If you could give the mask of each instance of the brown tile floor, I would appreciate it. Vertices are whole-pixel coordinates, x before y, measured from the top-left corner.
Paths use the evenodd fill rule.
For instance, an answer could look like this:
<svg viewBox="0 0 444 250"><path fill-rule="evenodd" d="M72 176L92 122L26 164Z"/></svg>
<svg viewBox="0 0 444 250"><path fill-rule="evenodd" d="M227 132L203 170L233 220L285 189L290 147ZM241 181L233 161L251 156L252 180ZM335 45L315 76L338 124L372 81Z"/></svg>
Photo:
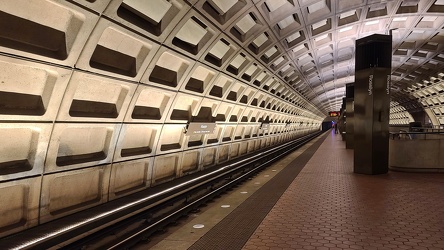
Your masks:
<svg viewBox="0 0 444 250"><path fill-rule="evenodd" d="M444 174L428 174L389 172L389 174L372 176L353 174L353 157L352 150L345 150L345 144L338 135L331 134L324 142L263 221L245 245L243 249L430 249L444 249Z"/></svg>

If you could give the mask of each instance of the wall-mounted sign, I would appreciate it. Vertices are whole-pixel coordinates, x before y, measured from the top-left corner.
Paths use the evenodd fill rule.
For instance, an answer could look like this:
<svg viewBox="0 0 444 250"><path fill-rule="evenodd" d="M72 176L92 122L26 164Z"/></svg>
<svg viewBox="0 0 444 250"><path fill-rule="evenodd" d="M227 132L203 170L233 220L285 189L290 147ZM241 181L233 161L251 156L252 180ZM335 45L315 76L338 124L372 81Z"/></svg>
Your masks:
<svg viewBox="0 0 444 250"><path fill-rule="evenodd" d="M210 134L214 133L214 132L216 125L215 123L189 123L186 128L186 133L185 133L187 136L203 134Z"/></svg>
<svg viewBox="0 0 444 250"><path fill-rule="evenodd" d="M270 123L261 123L260 128L262 130L268 130L270 127Z"/></svg>
<svg viewBox="0 0 444 250"><path fill-rule="evenodd" d="M338 111L331 111L330 113L329 111L329 116L332 117L339 117L340 116L340 112Z"/></svg>

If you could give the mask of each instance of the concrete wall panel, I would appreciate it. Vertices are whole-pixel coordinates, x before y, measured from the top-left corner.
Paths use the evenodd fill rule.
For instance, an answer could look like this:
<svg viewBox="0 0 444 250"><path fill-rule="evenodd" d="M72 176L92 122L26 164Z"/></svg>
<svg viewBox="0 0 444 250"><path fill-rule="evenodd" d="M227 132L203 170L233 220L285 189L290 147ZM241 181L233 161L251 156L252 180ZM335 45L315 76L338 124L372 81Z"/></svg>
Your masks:
<svg viewBox="0 0 444 250"><path fill-rule="evenodd" d="M0 119L5 120L27 120L54 121L58 111L63 95L72 72L71 70L37 63L0 55L0 69L2 73L0 75Z"/></svg>
<svg viewBox="0 0 444 250"><path fill-rule="evenodd" d="M208 88L216 78L219 72L212 68L201 63L196 62L188 75L185 79L184 82L180 88L180 91L200 95L209 92Z"/></svg>
<svg viewBox="0 0 444 250"><path fill-rule="evenodd" d="M128 111L126 115L125 122L152 123L163 123L167 116L174 99L177 93L170 91L139 84L129 107Z"/></svg>
<svg viewBox="0 0 444 250"><path fill-rule="evenodd" d="M114 80L115 79L102 77L77 71L74 71L63 99L57 119L59 121L77 121L88 122L92 121L109 122L122 122L128 109L129 104L136 90L137 84Z"/></svg>
<svg viewBox="0 0 444 250"><path fill-rule="evenodd" d="M156 154L160 154L171 153L175 152L182 151L185 144L185 124L164 124L161 132L157 148L156 149Z"/></svg>
<svg viewBox="0 0 444 250"><path fill-rule="evenodd" d="M230 115L234 107L234 105L229 103L223 102L221 102L218 109L217 110L216 121L220 122L224 122L229 121L230 117Z"/></svg>
<svg viewBox="0 0 444 250"><path fill-rule="evenodd" d="M40 187L41 183L41 177L23 179L0 183L0 198L1 202L0 211L0 237L5 236L20 231L38 224Z"/></svg>
<svg viewBox="0 0 444 250"><path fill-rule="evenodd" d="M99 17L95 14L89 12L67 1L61 1L57 2L49 0L8 0L2 2L2 22L8 23L9 29L3 29L0 31L2 39L0 43L0 52L8 53L73 67L88 37L96 23ZM43 15L37 15L34 13L46 13Z"/></svg>
<svg viewBox="0 0 444 250"><path fill-rule="evenodd" d="M161 47L154 57L151 61L147 69L144 73L142 77L141 82L145 84L175 90L179 89L194 65L195 61L191 59L165 47Z"/></svg>
<svg viewBox="0 0 444 250"><path fill-rule="evenodd" d="M239 156L239 151L240 143L232 143L230 149L230 154L229 152L230 159L233 159Z"/></svg>
<svg viewBox="0 0 444 250"><path fill-rule="evenodd" d="M229 160L230 152L230 144L223 144L225 145L221 145L218 147L217 156L217 163L219 164Z"/></svg>
<svg viewBox="0 0 444 250"><path fill-rule="evenodd" d="M214 133L206 135L206 139L205 143L207 143L204 145L212 145L220 142L221 141L221 137L223 132L223 125L217 123L214 132Z"/></svg>
<svg viewBox="0 0 444 250"><path fill-rule="evenodd" d="M123 124L116 147L114 158L114 162L144 158L150 156L154 156L162 127L162 125L156 124Z"/></svg>
<svg viewBox="0 0 444 250"><path fill-rule="evenodd" d="M106 9L104 13L105 16L123 25L157 41L163 43L168 35L177 24L190 9L190 6L182 0L167 1L163 0L137 1L139 0L113 0Z"/></svg>
<svg viewBox="0 0 444 250"><path fill-rule="evenodd" d="M107 75L123 79L135 81L139 82L145 70L159 48L159 45L137 34L132 33L120 26L112 22L107 20L102 17L97 24L78 60L76 67L88 71Z"/></svg>
<svg viewBox="0 0 444 250"><path fill-rule="evenodd" d="M167 38L164 44L177 50L192 57L200 57L204 53L207 48L218 35L219 31L217 27L207 20L199 13L195 10L191 9L180 21L174 28Z"/></svg>
<svg viewBox="0 0 444 250"><path fill-rule="evenodd" d="M173 154L169 154L160 156L156 156L154 160L152 180L152 184L155 185L169 181L170 181L180 176L181 171L180 167L182 159L182 153L175 153Z"/></svg>
<svg viewBox="0 0 444 250"><path fill-rule="evenodd" d="M205 147L202 152L202 162L203 168L208 168L213 166L216 164L217 148L218 147Z"/></svg>
<svg viewBox="0 0 444 250"><path fill-rule="evenodd" d="M52 128L53 124L40 123L33 124L25 123L0 123L0 137L2 141L0 144L0 181L13 179L30 176L39 175L43 173L44 163L47 150L47 146Z"/></svg>
<svg viewBox="0 0 444 250"><path fill-rule="evenodd" d="M178 93L166 118L165 123L186 123L192 121L193 117L197 116L202 99L203 98L192 95L182 93Z"/></svg>
<svg viewBox="0 0 444 250"><path fill-rule="evenodd" d="M95 167L71 171L61 172L43 176L42 191L45 195L42 195L40 209L40 222L43 223L102 203L107 201L108 194L109 180L111 165L103 165Z"/></svg>
<svg viewBox="0 0 444 250"><path fill-rule="evenodd" d="M184 151L183 153L183 157L181 165L181 175L184 175L196 172L202 169L202 149L198 149L196 150Z"/></svg>
<svg viewBox="0 0 444 250"><path fill-rule="evenodd" d="M241 156L247 153L248 151L248 144L244 142L240 143L239 144L239 156Z"/></svg>
<svg viewBox="0 0 444 250"><path fill-rule="evenodd" d="M109 200L116 199L147 188L151 185L152 171L154 158L150 157L131 161L127 161L118 163L113 163L111 167L111 171L109 191Z"/></svg>
<svg viewBox="0 0 444 250"><path fill-rule="evenodd" d="M96 124L74 123L57 123L54 127L48 151L45 169L45 173L92 166L94 165L111 163L117 139L118 132L121 126L120 124Z"/></svg>

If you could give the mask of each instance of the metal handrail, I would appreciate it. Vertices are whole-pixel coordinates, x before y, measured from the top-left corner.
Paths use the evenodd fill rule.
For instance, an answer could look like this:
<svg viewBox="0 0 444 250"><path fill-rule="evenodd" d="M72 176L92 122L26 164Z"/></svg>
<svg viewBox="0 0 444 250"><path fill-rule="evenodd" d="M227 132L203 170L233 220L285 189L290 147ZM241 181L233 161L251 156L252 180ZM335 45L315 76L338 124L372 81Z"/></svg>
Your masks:
<svg viewBox="0 0 444 250"><path fill-rule="evenodd" d="M444 129L441 133L440 131L436 132L432 132L416 131L411 131L401 130L398 132L389 132L391 139L411 139L409 140L416 139L420 139L418 138L413 138L417 135L425 135L423 139L427 139L427 135L444 135Z"/></svg>

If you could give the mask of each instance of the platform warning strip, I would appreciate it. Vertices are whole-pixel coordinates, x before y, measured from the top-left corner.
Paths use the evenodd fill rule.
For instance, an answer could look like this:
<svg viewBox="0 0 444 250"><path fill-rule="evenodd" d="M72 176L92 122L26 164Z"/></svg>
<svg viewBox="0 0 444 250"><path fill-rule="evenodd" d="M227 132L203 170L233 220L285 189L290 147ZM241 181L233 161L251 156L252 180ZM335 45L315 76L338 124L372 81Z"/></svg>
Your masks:
<svg viewBox="0 0 444 250"><path fill-rule="evenodd" d="M241 249L282 195L288 187L304 167L327 137L329 133L325 133L312 145L299 156L291 162L279 173L270 181L265 184L245 201L191 246L188 250L196 250L219 249L223 250L230 249Z"/></svg>

